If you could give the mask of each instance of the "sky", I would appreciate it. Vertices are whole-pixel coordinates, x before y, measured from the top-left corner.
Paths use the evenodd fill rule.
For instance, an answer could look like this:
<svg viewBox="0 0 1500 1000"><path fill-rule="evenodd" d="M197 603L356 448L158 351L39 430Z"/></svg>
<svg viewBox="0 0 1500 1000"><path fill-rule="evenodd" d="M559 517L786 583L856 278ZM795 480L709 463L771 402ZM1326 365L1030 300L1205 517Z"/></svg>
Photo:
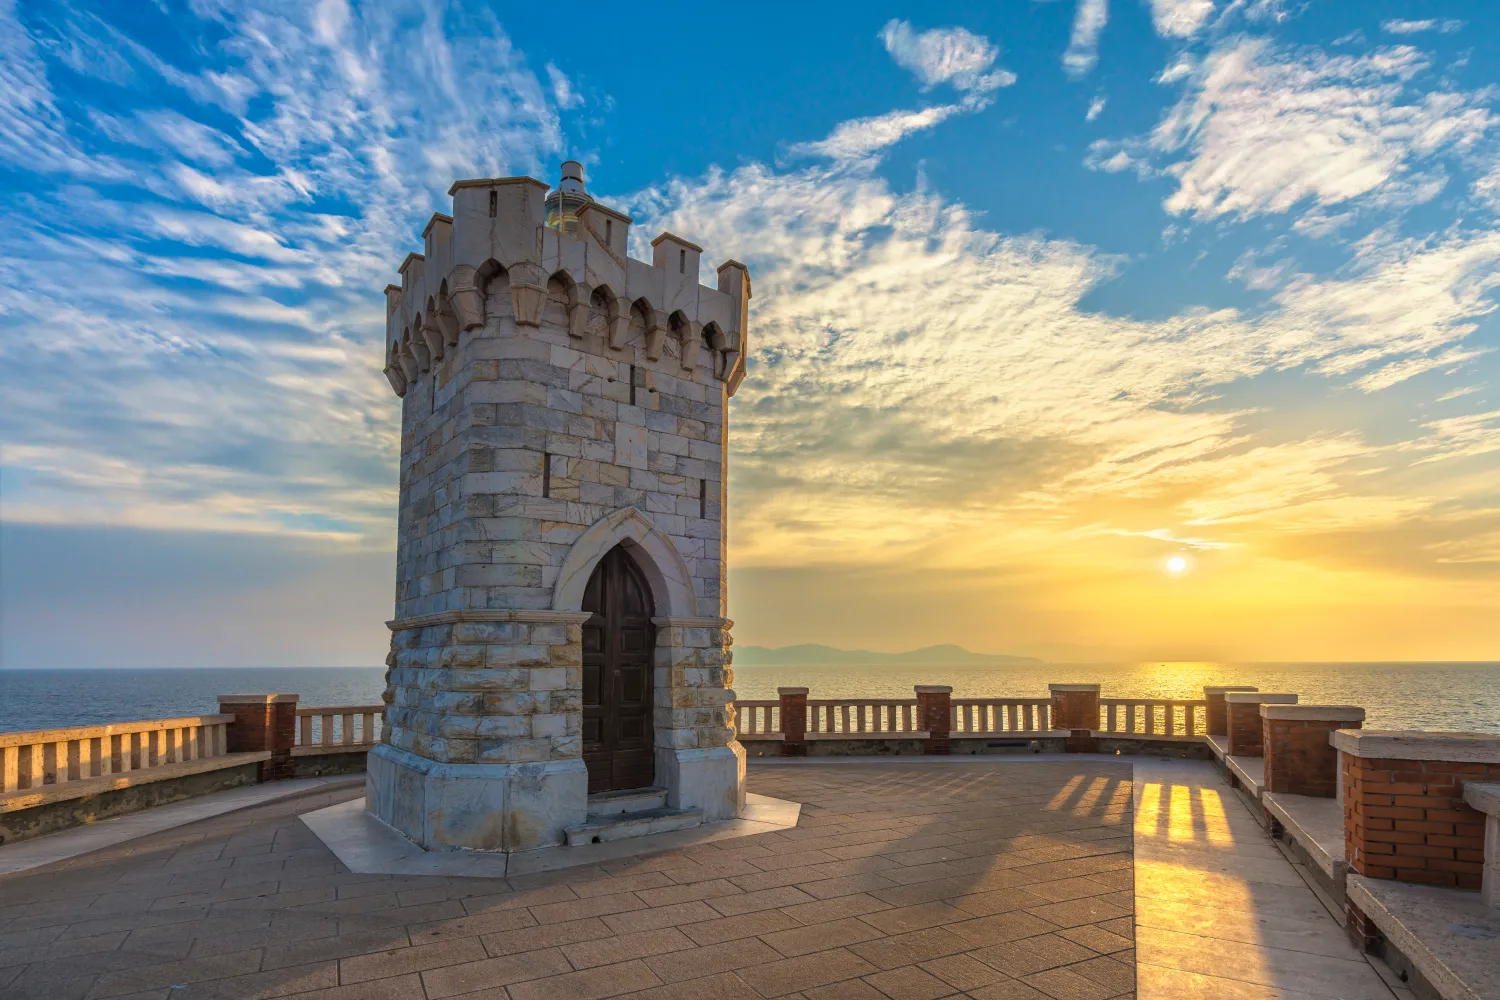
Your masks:
<svg viewBox="0 0 1500 1000"><path fill-rule="evenodd" d="M731 256L752 268L751 358L731 411L730 608L737 643L901 650L940 642L1063 660L1500 660L1500 5L1473 0L1000 0L986 4L522 5L493 3L0 0L0 525L0 666L13 667L372 665L383 661L393 594L399 404L381 373L385 286L455 178L527 174L553 181L564 158L584 161L594 196L634 215L641 243L666 228L704 245L704 279Z"/></svg>

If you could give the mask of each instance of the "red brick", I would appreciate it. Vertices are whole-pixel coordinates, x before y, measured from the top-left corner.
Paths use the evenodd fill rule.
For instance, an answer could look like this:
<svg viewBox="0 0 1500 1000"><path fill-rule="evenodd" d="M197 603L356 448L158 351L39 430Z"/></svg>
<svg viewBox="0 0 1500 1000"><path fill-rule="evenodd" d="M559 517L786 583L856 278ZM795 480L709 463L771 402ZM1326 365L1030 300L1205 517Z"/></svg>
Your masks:
<svg viewBox="0 0 1500 1000"><path fill-rule="evenodd" d="M1478 863L1465 861L1434 858L1427 862L1427 869L1435 871L1445 871L1463 874L1478 875L1482 876L1484 867L1482 862Z"/></svg>
<svg viewBox="0 0 1500 1000"><path fill-rule="evenodd" d="M1452 835L1454 828L1452 823L1436 823L1423 820L1403 820L1394 821L1394 828L1399 831L1444 835Z"/></svg>

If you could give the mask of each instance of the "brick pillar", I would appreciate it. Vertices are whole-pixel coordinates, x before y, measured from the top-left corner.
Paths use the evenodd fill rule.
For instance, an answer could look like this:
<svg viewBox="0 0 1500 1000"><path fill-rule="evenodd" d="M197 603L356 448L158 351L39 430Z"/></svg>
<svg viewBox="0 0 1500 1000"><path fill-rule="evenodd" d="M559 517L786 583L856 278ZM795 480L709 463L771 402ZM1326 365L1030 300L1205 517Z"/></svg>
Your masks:
<svg viewBox="0 0 1500 1000"><path fill-rule="evenodd" d="M1339 779L1339 754L1330 743L1331 734L1338 729L1360 729L1365 715L1364 709L1351 706L1335 706L1262 704L1258 710L1262 719L1265 791L1328 798L1337 798Z"/></svg>
<svg viewBox="0 0 1500 1000"><path fill-rule="evenodd" d="M780 687L778 693L780 700L780 716L783 739L781 746L781 756L796 757L806 756L808 750L806 737L807 723L807 702L808 688Z"/></svg>
<svg viewBox="0 0 1500 1000"><path fill-rule="evenodd" d="M914 687L918 703L919 726L929 734L924 746L924 755L950 755L950 742L951 710L951 686L919 685Z"/></svg>
<svg viewBox="0 0 1500 1000"><path fill-rule="evenodd" d="M1230 692L1256 692L1258 688L1251 686L1206 686L1204 690L1206 705L1206 734L1212 736L1224 736L1228 734L1225 695Z"/></svg>
<svg viewBox="0 0 1500 1000"><path fill-rule="evenodd" d="M1296 704L1298 695L1289 693L1227 692L1225 696L1227 716L1227 753L1232 756L1263 756L1263 727L1259 707L1264 704Z"/></svg>
<svg viewBox="0 0 1500 1000"><path fill-rule="evenodd" d="M218 698L220 714L234 715L235 719L227 728L227 753L270 751L272 757L260 763L259 778L261 782L293 777L293 769L291 752L295 742L297 694L260 694L256 695L222 695Z"/></svg>
<svg viewBox="0 0 1500 1000"><path fill-rule="evenodd" d="M1096 748L1093 733L1100 727L1100 684L1048 684L1051 701L1051 729L1069 729L1069 734L1065 747L1066 752L1094 752Z"/></svg>
<svg viewBox="0 0 1500 1000"><path fill-rule="evenodd" d="M1332 736L1334 747L1341 753L1346 857L1352 869L1364 876L1471 889L1483 888L1485 817L1465 800L1464 783L1500 780L1500 737L1478 734L1356 730L1339 730Z"/></svg>

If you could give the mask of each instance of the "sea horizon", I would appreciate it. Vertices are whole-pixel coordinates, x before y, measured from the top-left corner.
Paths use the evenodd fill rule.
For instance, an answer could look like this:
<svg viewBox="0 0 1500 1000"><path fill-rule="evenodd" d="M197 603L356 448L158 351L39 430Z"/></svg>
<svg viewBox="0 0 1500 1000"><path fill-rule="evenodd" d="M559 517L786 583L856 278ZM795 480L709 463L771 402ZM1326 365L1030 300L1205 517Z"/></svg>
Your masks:
<svg viewBox="0 0 1500 1000"><path fill-rule="evenodd" d="M1356 705L1367 710L1366 728L1447 730L1500 733L1500 661L1147 661L1117 662L1043 662L978 666L911 663L736 665L733 687L740 701L775 700L778 686L807 686L813 699L910 698L915 684L949 684L957 697L1045 697L1048 683L1085 682L1101 684L1103 697L1197 699L1206 684L1242 684L1298 694L1302 703ZM385 666L305 667L8 667L0 670L0 733L213 713L219 694L278 691L298 694L304 707L380 704Z"/></svg>

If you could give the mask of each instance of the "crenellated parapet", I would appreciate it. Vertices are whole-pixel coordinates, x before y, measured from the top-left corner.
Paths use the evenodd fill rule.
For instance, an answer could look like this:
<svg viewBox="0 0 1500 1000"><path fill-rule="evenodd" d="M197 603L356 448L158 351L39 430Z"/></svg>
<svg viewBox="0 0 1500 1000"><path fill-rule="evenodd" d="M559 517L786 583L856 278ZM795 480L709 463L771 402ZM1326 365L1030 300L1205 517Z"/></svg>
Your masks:
<svg viewBox="0 0 1500 1000"><path fill-rule="evenodd" d="M630 217L593 201L583 205L565 227L547 225L547 184L527 176L457 181L451 188L452 215L434 214L423 232L423 253L410 253L399 269L401 284L388 286L384 372L398 396L452 352L466 333L490 328L496 333L538 329L551 313L581 350L652 367L668 374L721 381L731 396L744 377L750 283L747 268L732 259L719 266L716 289L698 283L701 247L665 231L653 240L651 263L628 257Z"/></svg>

